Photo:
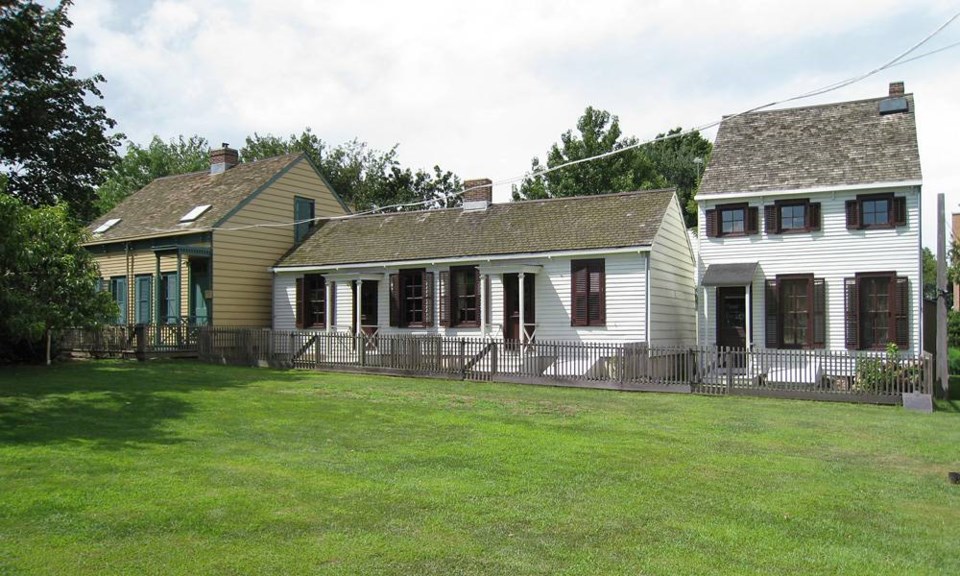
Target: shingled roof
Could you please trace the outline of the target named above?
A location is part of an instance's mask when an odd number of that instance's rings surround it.
[[[493,204],[485,210],[465,210],[458,208],[362,216],[322,221],[319,228],[279,263],[277,267],[322,266],[529,253],[647,246],[651,245],[674,193],[673,189],[631,192],[627,193]]]
[[[95,220],[88,228],[92,232],[108,220],[121,219],[118,223],[102,233],[93,235],[92,243],[99,243],[146,236],[154,236],[206,229],[216,224],[233,209],[277,175],[303,158],[303,154],[290,154],[239,164],[219,174],[212,174],[207,171],[158,178],[130,196],[108,213]],[[192,209],[204,205],[210,205],[209,209],[189,225],[180,223],[180,219]]]
[[[922,179],[917,141],[913,97],[906,94],[907,111],[880,115],[879,108],[882,98],[751,113],[724,119],[719,128],[712,155],[697,196],[730,193],[861,185],[885,182],[916,181]]]

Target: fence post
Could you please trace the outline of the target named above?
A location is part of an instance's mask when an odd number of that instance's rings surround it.
[[[732,352],[728,349],[724,353],[725,362],[726,368],[726,394],[728,395],[732,394],[733,382],[733,364],[732,360],[733,356]]]
[[[490,343],[491,349],[491,379],[494,378],[498,371],[498,363],[499,345],[495,340]]]
[[[366,347],[364,339],[362,333],[358,333],[355,337],[357,338],[357,346],[360,363],[360,367],[366,366]]]
[[[138,361],[146,361],[146,326],[143,324],[137,324],[134,329],[137,342],[135,354]]]
[[[464,338],[459,338],[459,359],[460,373],[461,379],[466,379],[466,342]]]

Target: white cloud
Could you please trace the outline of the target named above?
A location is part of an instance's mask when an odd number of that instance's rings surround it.
[[[505,178],[519,175],[591,104],[618,114],[625,131],[645,139],[679,124],[687,127],[840,80],[876,65],[912,44],[956,9],[944,0],[908,3],[891,0],[841,2],[822,0],[783,4],[758,1],[638,2],[626,0],[462,3],[419,1],[316,2],[311,0],[157,1],[86,0],[70,8],[75,26],[68,35],[69,55],[83,74],[99,72],[108,78],[106,107],[130,138],[141,143],[155,133],[165,137],[197,133],[214,142],[239,142],[252,132],[288,134],[309,126],[323,139],[336,143],[356,136],[383,150],[399,142],[401,162],[415,168],[438,164],[465,177]],[[882,95],[888,81],[902,78],[916,94],[927,201],[953,180],[948,143],[956,122],[955,99],[960,78],[955,51],[896,69],[820,99],[826,101]],[[960,30],[948,30],[947,39],[958,40]]]

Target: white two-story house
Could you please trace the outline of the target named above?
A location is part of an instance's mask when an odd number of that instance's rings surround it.
[[[696,199],[699,205],[698,327],[700,344],[758,348],[884,349],[893,342],[903,351],[919,351],[921,334],[921,172],[916,133],[914,100],[900,82],[891,84],[889,94],[881,98],[728,116],[720,125],[713,152]]]

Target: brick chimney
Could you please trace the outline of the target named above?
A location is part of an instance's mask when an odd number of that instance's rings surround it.
[[[464,192],[462,197],[464,210],[485,210],[492,202],[492,180],[488,179],[475,179],[463,181]]]
[[[891,82],[889,85],[889,97],[893,98],[897,97],[901,97],[905,94],[905,89],[904,82],[901,81],[897,82]]]
[[[210,154],[210,174],[217,174],[222,173],[231,168],[239,163],[239,155],[237,150],[229,147],[228,143],[222,143],[221,149],[211,149]]]

